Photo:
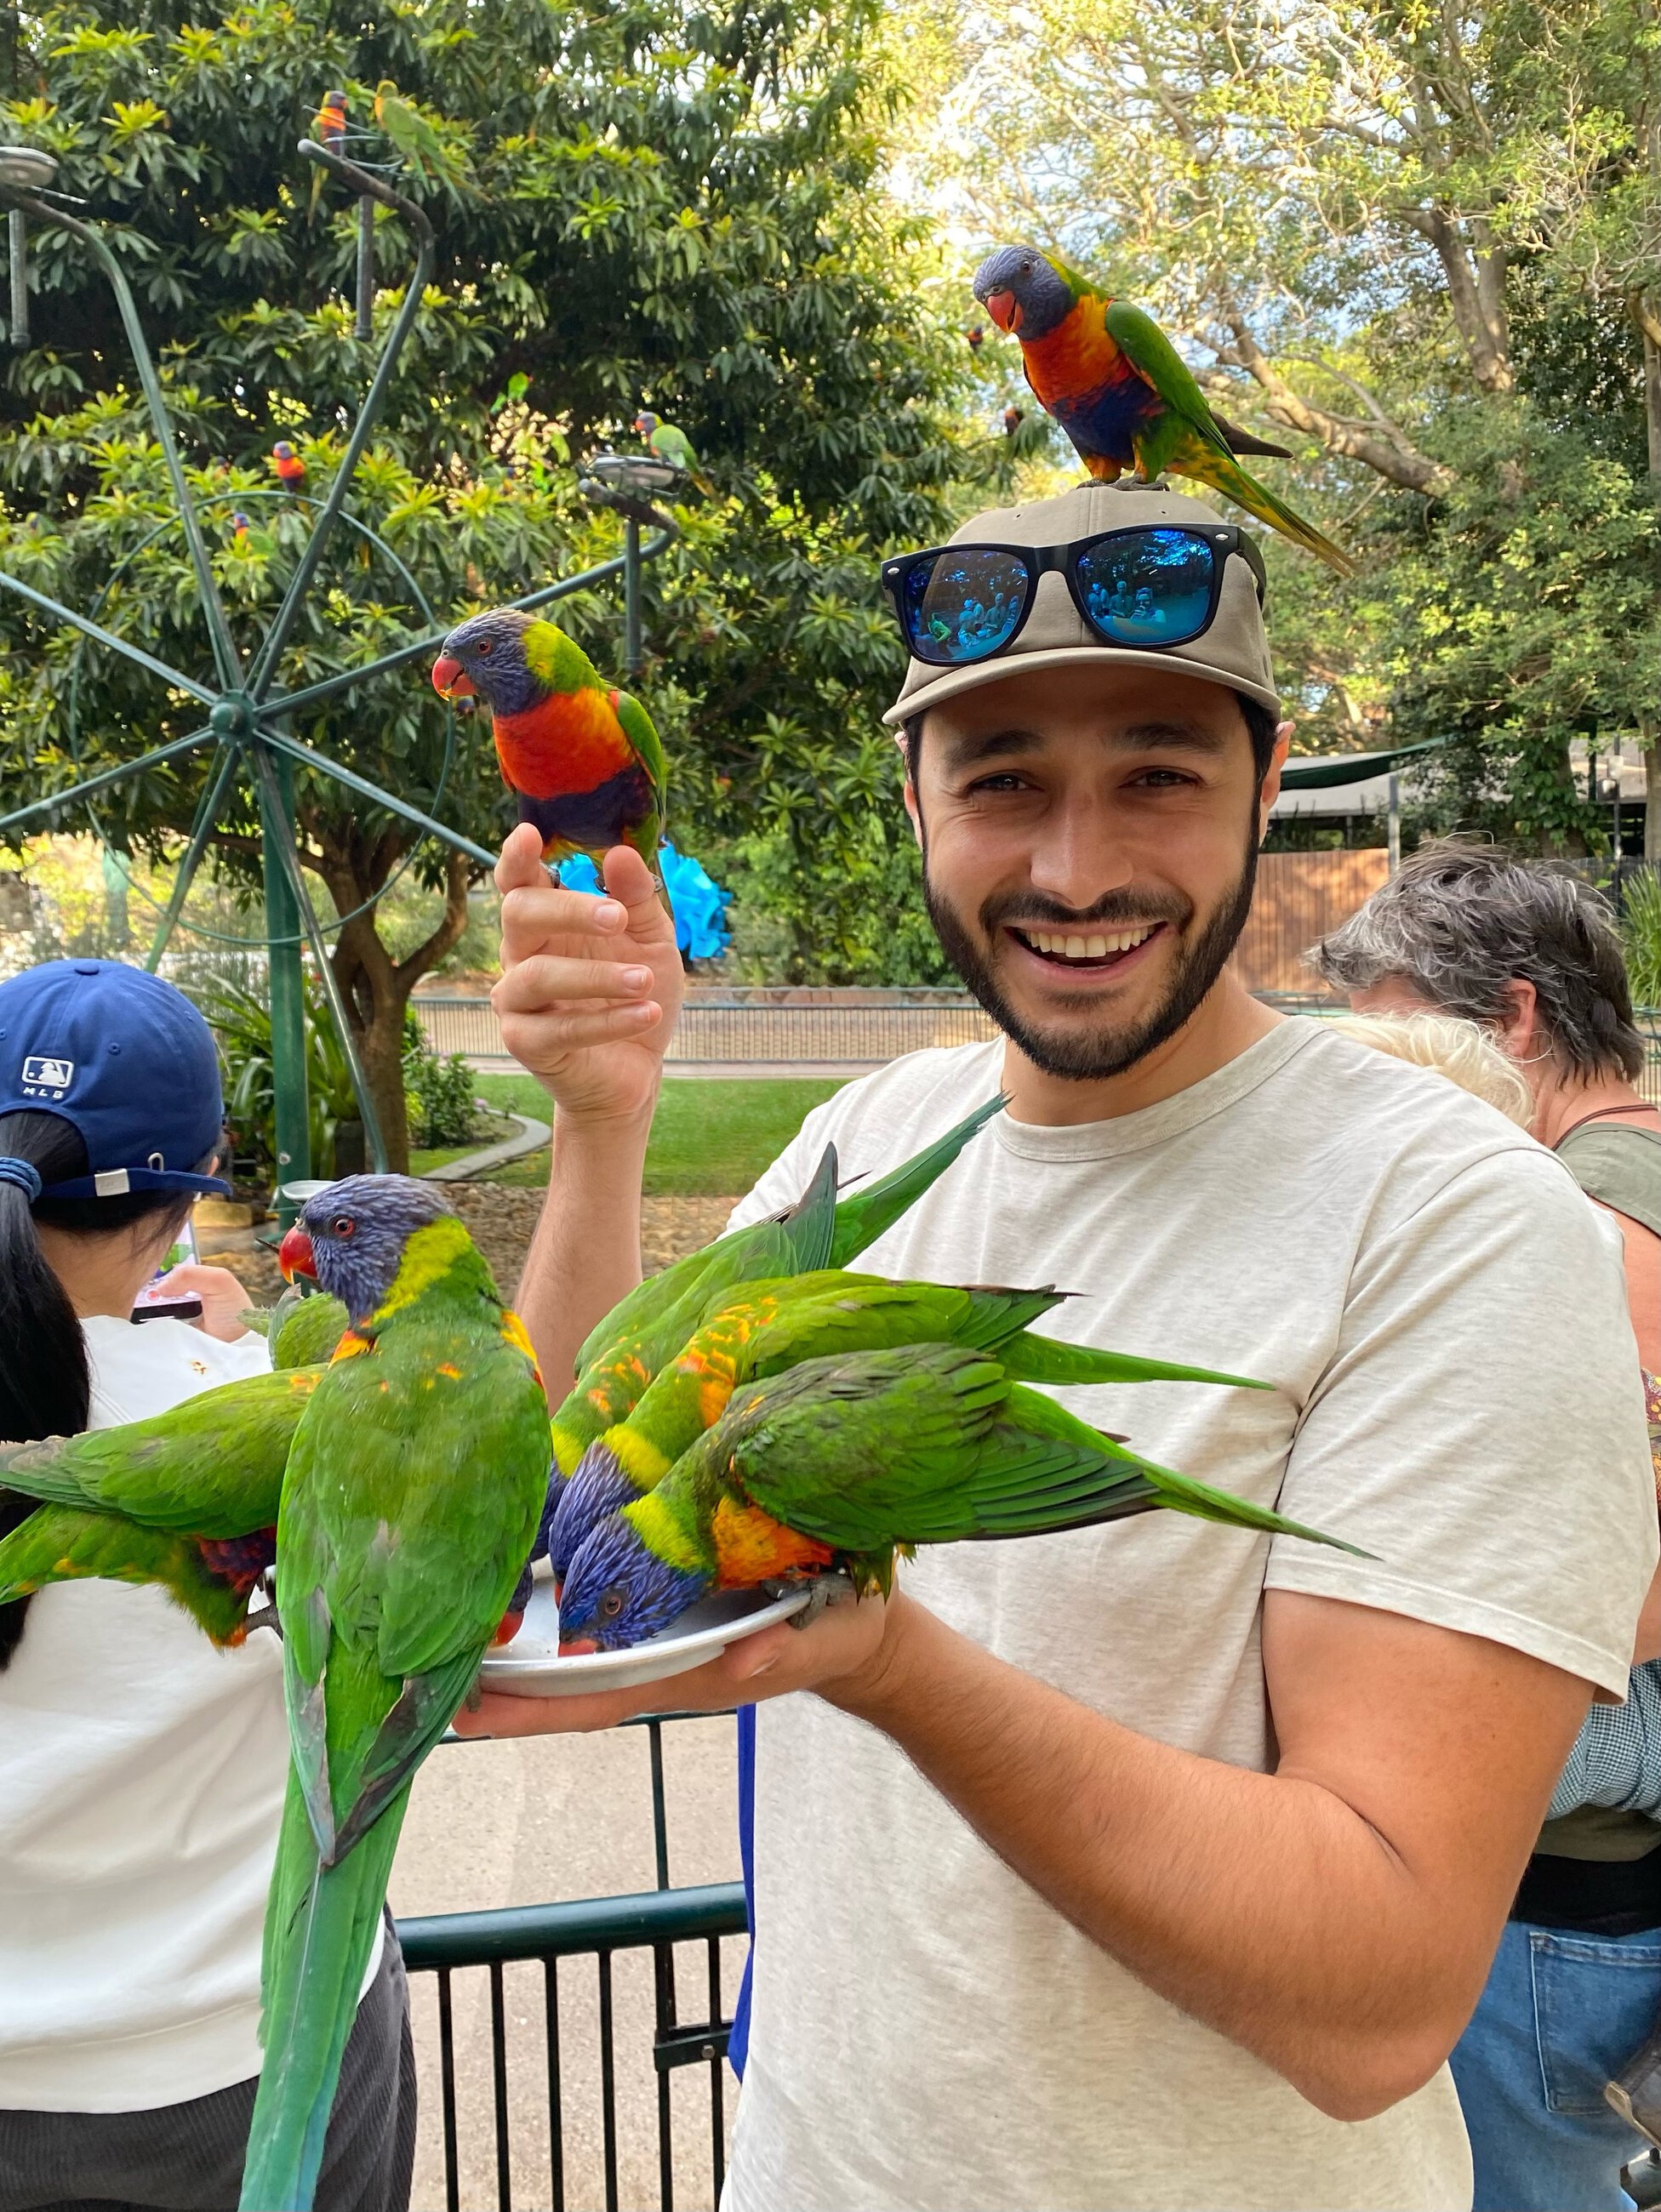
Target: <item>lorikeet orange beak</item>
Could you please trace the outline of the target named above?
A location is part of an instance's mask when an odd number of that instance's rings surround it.
[[[278,1264],[284,1279],[291,1284],[296,1276],[302,1274],[316,1280],[316,1272],[313,1252],[310,1237],[296,1224],[285,1233],[278,1249]]]
[[[1013,293],[1006,289],[991,293],[983,301],[986,310],[1001,331],[1008,333],[1019,331],[1020,311]]]
[[[458,659],[448,654],[441,655],[433,668],[432,679],[435,689],[447,699],[475,696],[474,688]]]

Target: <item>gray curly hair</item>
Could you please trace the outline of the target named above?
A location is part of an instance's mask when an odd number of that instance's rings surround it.
[[[1542,1038],[1564,1071],[1581,1079],[1619,1073],[1633,1080],[1645,1065],[1645,1042],[1634,1023],[1621,946],[1612,910],[1595,888],[1562,869],[1521,860],[1496,848],[1448,840],[1424,846],[1360,909],[1305,956],[1330,985],[1350,993],[1396,979],[1440,1011],[1494,1028],[1508,1012],[1508,987],[1521,978],[1533,984]]]

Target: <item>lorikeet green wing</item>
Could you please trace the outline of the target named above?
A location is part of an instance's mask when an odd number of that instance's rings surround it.
[[[0,1447],[0,1486],[47,1502],[119,1515],[143,1526],[213,1539],[233,1539],[275,1524],[285,1463],[296,1431],[325,1370],[313,1366],[251,1376],[199,1394],[161,1414],[140,1422],[21,1445]]]
[[[283,1625],[293,1765],[267,1917],[262,2067],[240,2202],[251,2212],[290,2212],[310,2204],[341,2060],[381,1906],[411,1778],[460,1703],[512,1596],[538,1526],[547,1485],[547,1407],[523,1331],[498,1299],[461,1224],[447,1216],[410,1235],[398,1275],[380,1311],[356,1327],[295,1435],[278,1517],[277,1605]]]
[[[169,1530],[146,1528],[119,1516],[61,1504],[40,1506],[0,1542],[0,1602],[9,1602],[54,1583],[93,1578],[161,1587],[221,1646],[234,1646],[244,1639],[249,1597],[261,1573],[274,1558],[274,1531],[216,1544]]]
[[[301,1296],[295,1286],[286,1291],[273,1311],[269,1335],[273,1368],[280,1370],[326,1364],[332,1357],[349,1324],[343,1302],[322,1293]]]
[[[650,781],[655,800],[654,811],[630,828],[625,839],[641,855],[654,876],[661,877],[657,855],[666,823],[666,767],[661,744],[649,714],[637,701],[624,692],[613,694],[612,706],[626,738]]]

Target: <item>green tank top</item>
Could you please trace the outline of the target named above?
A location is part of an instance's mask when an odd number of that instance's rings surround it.
[[[1612,1119],[1585,1122],[1565,1136],[1555,1149],[1586,1194],[1661,1236],[1661,1132]],[[1541,1854],[1590,1861],[1635,1861],[1661,1846],[1661,1826],[1645,1814],[1597,1806],[1583,1806],[1544,1824],[1535,1850]]]

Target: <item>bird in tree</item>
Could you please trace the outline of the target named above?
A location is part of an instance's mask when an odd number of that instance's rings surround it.
[[[1032,1322],[1064,1301],[1055,1290],[1021,1291],[897,1281],[830,1268],[777,1282],[751,1284],[705,1321],[677,1357],[658,1372],[626,1420],[610,1429],[564,1490],[551,1533],[549,1554],[557,1588],[585,1536],[606,1516],[652,1489],[725,1410],[736,1389],[810,1360],[920,1344],[956,1345],[995,1355],[1010,1376],[1049,1383],[1097,1384],[1185,1380],[1259,1389],[1245,1378],[1061,1341],[1029,1333]]]
[[[313,140],[332,152],[344,155],[349,115],[349,97],[343,89],[326,89],[311,125]],[[310,215],[314,216],[323,185],[324,172],[320,167],[313,168],[309,207]]]
[[[283,488],[292,492],[297,491],[307,477],[307,467],[293,444],[289,440],[277,440],[271,450],[271,461],[274,471]]]
[[[1019,428],[1025,417],[1025,411],[1018,405],[1012,404],[1005,408],[1001,417],[1006,437],[1013,437]]]
[[[312,2200],[343,2055],[381,1909],[411,1778],[462,1701],[514,1599],[545,1497],[549,1449],[546,1405],[531,1347],[464,1227],[430,1186],[394,1176],[344,1177],[310,1200],[279,1249],[285,1274],[310,1274],[346,1306],[350,1326],[297,1427],[284,1472],[277,1522],[277,1605],[282,1625],[292,1765],[266,1915],[260,2071],[240,2198],[244,2212],[303,2212]]]
[[[1290,458],[1287,448],[1257,439],[1214,412],[1177,349],[1145,311],[1100,292],[1087,278],[1036,247],[1000,247],[983,261],[974,277],[974,293],[1000,329],[1019,338],[1027,384],[1070,439],[1092,478],[1110,483],[1131,468],[1138,482],[1152,482],[1169,469],[1228,495],[1250,514],[1346,574],[1354,572],[1351,556],[1238,464],[1238,453]]]
[[[578,1348],[576,1383],[552,1415],[551,1435],[555,1468],[569,1478],[609,1427],[625,1419],[660,1370],[679,1352],[705,1316],[734,1296],[740,1285],[827,1267],[844,1267],[894,1224],[948,1169],[968,1142],[1005,1104],[1001,1094],[974,1110],[922,1152],[873,1182],[838,1200],[837,1150],[827,1146],[800,1200],[780,1214],[732,1232],[639,1285],[613,1308]],[[598,1478],[605,1472],[603,1445],[589,1471]]]
[[[633,424],[636,434],[645,439],[649,452],[658,459],[685,472],[707,496],[713,492],[713,483],[701,471],[697,453],[684,431],[676,425],[662,421],[655,413],[643,409],[637,415]]]
[[[1001,1539],[1078,1528],[1162,1507],[1238,1527],[1333,1543],[1338,1540],[1147,1461],[1013,1378],[1001,1358],[961,1345],[937,1344],[808,1361],[735,1392],[726,1411],[649,1492],[610,1516],[590,1533],[573,1557],[560,1601],[562,1651],[624,1649],[661,1630],[709,1591],[848,1572],[858,1594],[891,1589],[896,1559],[922,1544]]]
[[[373,118],[407,168],[421,179],[440,182],[457,191],[472,190],[465,158],[448,144],[428,116],[389,79],[380,81],[373,101]]]
[[[977,355],[984,343],[985,332],[983,325],[977,322],[970,326],[965,334],[967,343],[972,353]]]
[[[518,794],[520,818],[538,826],[545,860],[556,862],[586,853],[599,869],[605,852],[621,842],[635,848],[663,889],[658,853],[665,817],[666,768],[660,740],[649,716],[637,701],[605,683],[581,648],[551,621],[520,610],[504,609],[478,615],[450,632],[431,675],[434,685],[446,699],[478,696],[491,711],[496,750],[504,781]]]
[[[160,1585],[220,1646],[238,1645],[246,1632],[249,1599],[262,1573],[272,1562],[283,1468],[299,1423],[324,1370],[308,1364],[226,1383],[144,1421],[0,1449],[0,1485],[43,1502],[0,1543],[0,1601],[9,1601],[54,1582],[94,1578]]]

